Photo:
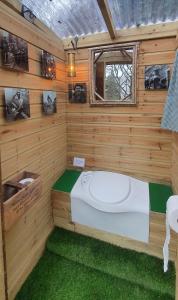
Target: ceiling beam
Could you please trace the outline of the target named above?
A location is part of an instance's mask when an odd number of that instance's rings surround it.
[[[111,43],[111,39],[108,37],[108,33],[100,33],[79,37],[78,46],[79,49],[84,48],[107,45],[118,43],[125,43],[129,42],[146,40],[164,38],[170,37],[174,37],[176,38],[178,32],[177,27],[178,29],[178,21],[173,22],[154,25],[140,26],[140,27],[124,29],[120,29],[118,33],[118,35]],[[68,38],[63,40],[64,45],[64,49],[67,50],[72,49],[71,46],[71,39],[68,39]]]
[[[103,17],[108,30],[110,35],[111,39],[115,39],[116,37],[116,32],[113,21],[110,9],[108,3],[108,1],[106,0],[97,0],[99,7]]]

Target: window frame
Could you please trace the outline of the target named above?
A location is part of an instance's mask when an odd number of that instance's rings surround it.
[[[120,44],[110,45],[99,47],[95,47],[90,49],[90,61],[89,59],[90,67],[90,105],[93,106],[136,106],[137,104],[136,92],[137,90],[137,61],[139,44],[138,42],[134,42],[132,43],[128,43]],[[132,85],[132,100],[129,102],[123,102],[120,100],[109,100],[105,99],[101,100],[96,99],[95,84],[95,72],[94,68],[95,54],[104,51],[104,52],[113,51],[111,50],[116,51],[121,49],[125,49],[132,48],[133,50],[133,60],[132,64],[133,68]]]

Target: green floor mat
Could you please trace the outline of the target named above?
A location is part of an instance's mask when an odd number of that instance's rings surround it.
[[[90,268],[78,263],[71,261],[47,251],[41,259],[16,297],[16,300],[132,300],[174,300],[170,295],[162,294],[148,290],[141,286],[132,283]]]
[[[157,292],[168,294],[174,297],[175,293],[175,269],[173,263],[169,263],[169,272],[165,273],[163,271],[163,261],[157,258],[144,254],[133,251],[120,248],[101,241],[84,236],[62,229],[58,229],[56,228],[50,237],[47,244],[47,249],[52,252],[66,258],[111,275],[121,279],[126,280]]]

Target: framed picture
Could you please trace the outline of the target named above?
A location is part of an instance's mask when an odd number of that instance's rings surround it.
[[[154,65],[146,66],[145,69],[145,80],[144,78],[145,85],[145,89],[148,90],[153,90],[168,89],[170,80],[170,66],[166,64],[162,65]]]
[[[41,56],[41,58],[42,76],[48,79],[55,79],[56,77],[56,67],[55,63],[54,56],[47,52],[43,50]]]
[[[16,70],[24,72],[28,72],[29,71],[28,58],[28,46],[27,42],[20,38],[10,33],[3,30],[1,30],[0,33],[0,41],[2,52],[2,66],[13,70]]]
[[[34,24],[36,17],[30,9],[24,5],[22,5],[21,13],[24,18],[31,23]]]
[[[55,113],[57,112],[56,105],[56,92],[52,91],[43,91],[43,111],[46,115],[50,115]]]
[[[25,89],[5,88],[5,115],[7,120],[10,121],[14,121],[18,119],[26,119],[30,117],[30,113],[29,96],[29,91]]]
[[[69,84],[68,88],[69,98],[69,102],[72,103],[86,103],[87,99],[87,88],[86,83],[78,83],[74,84]]]

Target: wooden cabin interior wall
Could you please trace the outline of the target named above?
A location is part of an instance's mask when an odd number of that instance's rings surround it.
[[[4,235],[3,228],[3,219],[2,208],[2,204],[0,201],[0,296],[2,300],[6,300],[6,294],[5,289],[6,291],[5,284],[6,286],[5,282],[4,261],[5,263],[4,254],[4,244],[3,233]],[[2,187],[0,184],[0,199],[2,199]],[[1,179],[1,167],[0,169],[0,181]]]
[[[141,41],[138,56],[138,71],[137,75],[138,79],[137,86],[137,101],[138,103],[136,107],[125,107],[121,106],[115,107],[89,107],[89,93],[87,104],[67,104],[67,140],[68,150],[67,154],[68,162],[68,167],[72,166],[73,156],[86,157],[86,168],[111,170],[121,172],[151,181],[169,183],[171,182],[172,148],[172,136],[170,132],[160,129],[160,125],[167,92],[166,90],[158,91],[146,91],[144,87],[144,74],[145,66],[155,64],[168,64],[172,67],[175,55],[175,51],[176,47],[175,38],[164,38],[151,40]],[[89,48],[76,50],[76,72],[77,76],[73,79],[73,83],[78,82],[86,82],[89,90]],[[71,78],[68,82],[71,83]]]
[[[4,261],[3,248],[3,244],[2,231],[1,212],[0,215],[0,295],[2,300],[5,300],[5,285],[4,268]]]
[[[28,42],[29,62],[29,72],[22,73],[5,69],[0,66],[0,123],[1,161],[2,183],[3,183],[21,171],[25,170],[34,172],[40,174],[42,179],[42,194],[40,199],[36,203],[5,235],[7,263],[7,271],[9,300],[13,299],[22,284],[37,262],[43,251],[46,239],[54,226],[52,216],[50,196],[50,190],[52,185],[63,172],[66,167],[66,135],[65,114],[66,100],[64,52],[62,42],[58,39],[53,37],[32,25],[16,13],[1,3],[0,6],[0,27],[23,38]],[[20,120],[13,122],[7,122],[4,117],[4,87],[14,87],[27,88],[29,91],[31,118],[27,120]],[[55,56],[57,71],[57,76],[56,80],[48,80],[41,77],[40,57],[42,48]],[[53,90],[57,92],[57,113],[50,116],[44,116],[42,112],[41,99],[43,90]],[[0,270],[0,285],[1,283],[1,272]]]
[[[140,41],[138,57],[137,107],[90,107],[88,94],[87,104],[71,104],[67,101],[66,106],[66,94],[67,90],[66,83],[86,82],[89,91],[89,48],[80,49],[76,51],[76,70],[77,76],[73,78],[66,78],[65,56],[62,42],[53,35],[36,28],[25,20],[16,12],[0,2],[0,27],[23,38],[28,42],[29,60],[29,73],[22,73],[5,69],[0,66],[0,117],[1,169],[2,183],[24,170],[35,172],[41,175],[43,187],[41,197],[37,202],[5,235],[7,263],[7,272],[9,300],[12,300],[43,252],[46,239],[54,226],[52,217],[50,195],[51,186],[66,168],[66,153],[67,155],[67,166],[72,167],[73,156],[86,157],[86,169],[101,169],[117,171],[152,181],[168,183],[172,181],[174,189],[178,194],[178,165],[177,161],[178,149],[178,135],[160,129],[160,124],[167,91],[144,91],[144,72],[145,66],[153,64],[168,64],[172,67],[175,55],[176,41],[175,37]],[[29,88],[31,117],[27,120],[20,120],[9,124],[4,117],[4,90],[7,87]],[[57,65],[57,80],[48,80],[41,77],[40,64],[40,54],[42,49],[54,54]],[[41,95],[44,90],[57,90],[57,113],[52,116],[43,116],[41,105]],[[3,277],[2,241],[0,237],[0,294]],[[2,295],[4,293],[2,284]]]

